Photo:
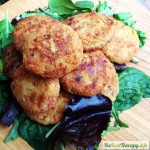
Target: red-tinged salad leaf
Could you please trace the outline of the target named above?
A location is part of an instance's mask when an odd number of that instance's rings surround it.
[[[114,63],[114,65],[116,72],[121,72],[122,71],[127,67],[126,64],[120,64]]]
[[[110,99],[106,97],[99,94],[91,97],[78,97],[72,100],[70,104],[69,105],[68,104],[64,113],[65,117],[57,129],[57,132],[55,136],[55,141],[59,141],[65,145],[65,144],[69,143],[81,148],[85,148],[94,147],[94,145],[99,144],[101,139],[101,135],[104,130],[106,130],[110,121],[111,111],[112,107],[112,103]],[[53,143],[51,143],[50,147],[49,145],[49,150],[52,150]]]
[[[3,106],[3,110],[0,118],[1,122],[7,126],[10,126],[13,122],[16,117],[22,112],[22,108],[21,107],[17,101],[13,96],[14,95],[10,95],[5,102]]]

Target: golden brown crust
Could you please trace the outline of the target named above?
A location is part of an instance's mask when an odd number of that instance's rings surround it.
[[[110,99],[114,100],[114,99],[118,93],[119,89],[118,84],[118,78],[115,70],[113,64],[109,62],[109,61],[101,51],[92,51],[94,52],[84,53],[83,60],[79,67],[72,72],[61,78],[61,83],[64,88],[69,92],[75,94],[83,96],[92,96],[92,95],[100,93],[106,96],[110,97]]]
[[[53,21],[49,22],[49,26],[44,26],[39,28],[38,32],[33,32],[27,37],[23,47],[23,62],[28,70],[43,77],[52,78],[59,78],[72,71],[73,70],[78,67],[82,60],[83,56],[83,49],[81,40],[79,38],[78,34],[70,27],[55,20],[51,20]]]
[[[21,105],[25,111],[32,114],[36,113],[39,114],[41,113],[41,115],[46,113],[52,109],[53,108],[57,98],[59,95],[60,88],[59,81],[58,79],[45,79],[35,75],[26,70],[24,66],[20,66],[16,72],[15,77],[15,78],[12,83],[11,86],[12,91],[17,100]],[[54,122],[53,118],[49,118],[49,123],[53,123]],[[43,124],[45,124],[44,121]]]
[[[35,112],[36,113],[32,113],[29,111],[25,111],[28,116],[33,120],[37,121],[39,123],[47,125],[50,124],[55,124],[62,121],[63,117],[63,113],[65,109],[65,107],[69,102],[72,98],[70,95],[70,94],[67,93],[63,91],[64,92],[60,92],[59,96],[57,98],[53,98],[54,102],[53,108],[52,106],[48,111],[44,112],[37,113]]]
[[[103,14],[92,12],[91,13],[87,13],[79,14],[75,16],[69,18],[62,23],[64,23],[71,26],[79,35],[82,41],[84,49],[84,51],[89,51],[98,50],[100,49],[109,41],[112,36],[114,32],[114,28],[113,24],[114,24],[116,20],[112,17],[107,17]]]
[[[50,20],[51,22],[51,18],[48,16],[37,15],[35,16],[28,17],[18,22],[13,32],[13,38],[15,45],[17,49],[17,50],[22,51],[22,47],[24,43],[25,39],[26,36],[27,38],[28,34],[29,34],[33,31],[35,31],[35,32],[39,30],[39,28],[43,26],[47,26],[49,23]]]
[[[19,67],[22,63],[22,54],[16,50],[15,46],[13,45],[15,44],[12,44],[8,46],[4,49],[3,54],[4,65],[3,70],[4,72],[9,78],[13,79],[14,77],[15,72]]]
[[[129,62],[135,54],[139,49],[139,39],[137,34],[136,31],[127,26],[125,26],[122,22],[118,21],[114,24],[115,28],[114,33],[112,38],[109,41],[103,48],[103,50],[104,54],[108,57],[111,62],[115,62],[116,63],[121,64]]]

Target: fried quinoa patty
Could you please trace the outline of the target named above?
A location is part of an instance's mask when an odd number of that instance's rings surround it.
[[[112,37],[107,44],[103,47],[103,51],[106,56],[107,56],[110,61],[116,63],[121,64],[129,62],[139,49],[139,39],[137,34],[136,31],[129,27],[125,25],[121,22],[120,21],[116,21],[115,25],[114,23],[115,28],[114,33]]]
[[[25,39],[25,37],[26,37],[33,31],[37,32],[42,26],[46,26],[48,25],[49,27],[49,21],[51,21],[51,18],[48,16],[37,15],[35,16],[28,17],[24,19],[23,19],[17,23],[17,24],[14,29],[13,34],[13,39],[16,47],[18,51],[22,51],[22,47],[24,43]]]
[[[93,52],[84,53],[83,60],[79,67],[70,73],[65,76],[60,80],[63,87],[65,89],[69,92],[73,94],[75,94],[83,96],[92,96],[99,93],[109,97],[112,100],[114,100],[118,93],[119,89],[118,81],[118,77],[116,73],[115,69],[113,65],[106,57],[101,51],[91,51]]]
[[[50,21],[49,22],[49,26],[42,26],[35,32],[31,32],[25,39],[24,45],[22,49],[23,55],[23,62],[27,69],[32,72],[40,76],[48,78],[59,78],[65,75],[78,67],[82,60],[83,56],[83,49],[82,42],[79,37],[77,33],[69,26],[62,23],[56,20],[52,20]]]
[[[39,123],[46,125],[51,124],[55,124],[62,121],[63,117],[64,117],[63,115],[64,109],[65,111],[65,106],[69,103],[72,98],[71,95],[66,92],[62,91],[60,91],[60,93],[58,97],[56,98],[52,98],[53,102],[54,101],[53,105],[50,109],[45,112],[42,112],[42,111],[38,113],[34,112],[28,111],[25,110],[25,113],[33,120],[37,121]]]
[[[87,13],[79,14],[75,16],[73,16],[62,22],[72,27],[79,35],[82,41],[84,49],[84,51],[89,51],[98,50],[102,48],[110,39],[112,36],[114,32],[114,28],[113,24],[117,21],[112,17],[107,17],[103,14],[92,12],[91,13]]]
[[[18,51],[16,49],[14,45],[15,44],[12,44],[8,46],[4,49],[3,54],[3,59],[4,63],[3,70],[7,77],[11,78],[12,80],[14,77],[15,71],[17,70],[22,63],[22,54]]]
[[[45,119],[45,121],[43,117],[43,123],[42,121],[39,123],[48,124],[52,124],[57,122],[57,113],[55,114],[56,116],[55,118],[51,116],[51,111],[54,111],[55,107],[56,107],[55,104],[58,97],[59,96],[60,88],[59,80],[57,79],[45,79],[40,77],[36,75],[31,73],[22,65],[17,70],[15,74],[15,77],[11,85],[12,92],[15,97],[25,111],[26,112],[28,112],[28,114],[41,114],[45,115],[45,113],[49,113],[49,117],[48,115]],[[36,120],[35,118],[33,119],[37,121],[38,121],[38,119]]]

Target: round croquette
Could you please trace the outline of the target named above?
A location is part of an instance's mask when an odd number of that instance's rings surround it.
[[[16,49],[14,45],[15,44],[12,44],[8,46],[4,49],[3,54],[3,59],[4,63],[3,70],[7,77],[11,78],[12,80],[14,77],[15,71],[17,70],[22,63],[22,54],[18,51]]]
[[[60,80],[63,87],[65,89],[69,92],[73,94],[75,94],[83,96],[92,96],[99,93],[109,97],[112,100],[114,100],[118,93],[119,89],[118,81],[118,77],[116,73],[115,69],[113,65],[106,57],[101,51],[94,51],[92,52],[84,53],[83,60],[79,67],[70,73],[65,76]]]
[[[83,50],[82,41],[80,40],[78,35],[71,27],[60,22],[55,20],[51,20],[53,21],[49,22],[49,26],[42,26],[37,32],[33,32],[29,34],[24,43],[23,50],[23,62],[27,69],[32,72],[42,77],[49,78],[59,78],[65,75],[78,67],[82,60],[83,56]]]
[[[31,114],[37,113],[37,114],[41,113],[46,113],[54,108],[54,105],[57,98],[59,96],[60,88],[59,80],[57,79],[45,79],[38,76],[29,72],[28,69],[27,71],[23,65],[16,70],[15,77],[11,85],[12,92],[15,97],[25,111],[30,113]],[[49,118],[49,123],[55,123],[55,119],[53,118]]]
[[[63,115],[64,109],[65,111],[65,106],[69,103],[72,98],[72,96],[66,92],[62,91],[64,92],[61,91],[58,97],[56,98],[51,99],[54,101],[53,105],[50,109],[45,112],[42,112],[42,111],[38,113],[29,111],[27,111],[24,109],[26,114],[33,120],[37,121],[39,123],[46,125],[51,124],[55,124],[62,121],[63,117],[64,117]]]
[[[18,22],[14,29],[13,34],[13,39],[16,47],[18,51],[22,51],[22,47],[24,43],[25,39],[26,36],[27,38],[29,33],[30,35],[32,31],[38,32],[37,31],[43,26],[49,26],[49,21],[50,23],[51,19],[49,16],[35,15],[37,16],[31,16],[21,20],[21,21]]]
[[[106,56],[107,56],[110,61],[116,63],[121,64],[129,62],[139,49],[139,39],[137,34],[136,31],[129,27],[123,24],[122,22],[118,21],[114,24],[115,28],[114,33],[112,37],[107,44],[103,47],[103,51]]]
[[[114,28],[113,24],[117,21],[112,17],[111,16],[107,17],[103,14],[93,12],[89,13],[84,13],[73,16],[62,22],[72,27],[79,35],[82,41],[84,49],[84,51],[89,51],[98,50],[102,48],[111,38],[114,32]]]

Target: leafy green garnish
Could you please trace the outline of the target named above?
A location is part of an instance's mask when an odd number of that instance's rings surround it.
[[[49,136],[49,134],[47,133],[54,132],[58,125],[57,123],[54,127],[54,125],[47,125],[49,126],[42,125],[31,120],[27,117],[24,115],[20,115],[22,116],[17,117],[14,122],[14,125],[8,136],[6,137],[5,142],[9,142],[7,141],[18,139],[16,138],[21,137],[26,141],[36,150],[46,150],[47,146],[47,139]]]
[[[77,1],[74,5],[79,8],[84,8],[82,9],[87,8],[88,8],[92,10],[92,9],[94,6],[93,2],[89,0],[90,1],[84,0],[79,0],[81,1]]]
[[[103,136],[107,135],[108,132],[113,130],[117,130],[120,128],[118,127],[123,127],[127,128],[129,127],[126,123],[121,120],[119,116],[122,112],[123,111],[129,109],[133,107],[140,102],[143,97],[146,98],[150,98],[150,77],[148,76],[143,72],[135,68],[129,67],[128,67],[118,74],[119,80],[119,86],[120,90],[118,95],[116,99],[113,103],[112,112],[112,116],[115,120],[112,130],[108,128],[108,129],[103,132],[102,135]]]
[[[119,118],[120,112],[115,110],[114,106],[113,108],[112,106],[112,112],[113,116],[115,119],[116,125],[113,126],[116,127],[117,127],[118,124],[121,128],[122,127],[128,128],[129,126]]]
[[[6,84],[0,84],[0,115],[2,112],[2,107],[4,103],[8,96],[8,91],[7,93],[8,89],[8,85]]]
[[[91,12],[94,6],[94,3],[90,0],[86,1],[88,0],[81,0],[74,3],[72,2],[74,1],[68,0],[50,0],[49,2],[49,6],[50,10],[54,13],[52,14],[56,14],[65,19],[66,19],[71,16],[85,12]]]
[[[129,19],[132,18],[132,14],[129,12],[122,12],[114,14],[114,16],[117,20],[124,21]]]
[[[8,11],[6,11],[5,16],[5,18],[1,21],[0,22],[0,114],[2,111],[2,107],[4,103],[8,96],[8,92],[7,92],[9,88],[7,83],[3,83],[4,80],[7,80],[7,77],[4,75],[3,70],[3,59],[2,61],[3,50],[6,46],[12,43],[12,32],[14,28],[13,27],[8,20]]]
[[[5,16],[4,21],[3,19],[0,23],[0,30],[1,28],[0,33],[0,58],[2,58],[2,54],[3,48],[4,48],[10,44],[12,43],[12,32],[14,28],[12,24],[11,26],[11,24],[8,20],[8,9],[5,14]]]
[[[113,131],[120,130],[120,128],[115,126],[111,126],[109,125],[106,131],[105,129],[101,135],[102,136],[106,136],[108,132]]]
[[[136,22],[136,20],[132,20],[133,15],[129,12],[120,12],[118,13],[117,13],[113,15],[114,17],[115,18],[120,21],[124,23],[126,25],[132,28],[133,28]]]
[[[96,12],[100,12],[108,16],[112,16],[114,13],[112,10],[112,9],[105,0],[104,2],[99,2],[99,4],[97,8],[96,7]]]
[[[140,44],[139,47],[143,47],[145,45],[147,37],[146,33],[140,30],[136,30],[137,33],[140,40]]]
[[[8,79],[3,72],[3,62],[0,58],[0,81],[8,80]]]
[[[118,74],[119,80],[119,86],[120,90],[118,95],[114,103],[114,106],[115,110],[119,111],[123,111],[124,110],[129,109],[140,102],[143,97],[148,98],[150,97],[150,77],[149,77],[143,72],[139,70],[134,68],[128,67],[120,73]]]
[[[3,53],[3,49],[7,46],[12,43],[13,39],[12,41],[12,33],[14,29],[13,25],[11,25],[11,24],[8,20],[8,10],[6,10],[5,17],[1,22],[0,20],[0,81],[7,80],[7,77],[4,75],[3,70],[3,62],[2,57]],[[4,86],[5,88],[5,85],[1,85],[1,87]]]
[[[36,9],[35,11],[28,11],[23,13],[19,16],[15,17],[13,20],[14,23],[15,21],[14,25],[15,24],[20,20],[31,16],[40,15],[46,16],[46,15],[51,17],[52,18],[56,20],[60,20],[58,21],[64,20],[64,18],[55,13],[54,13],[48,8],[38,8],[40,9]]]
[[[17,129],[18,129],[19,121],[20,120],[16,119],[14,121],[13,127],[10,132],[9,134],[5,139],[5,141],[6,143],[10,141],[10,140],[14,140],[18,138],[19,136]]]
[[[44,13],[44,15],[47,15],[56,20],[57,20],[61,21],[65,19],[63,17],[58,15],[57,13],[53,13],[49,8],[39,8],[39,11],[42,13]]]
[[[113,103],[112,114],[115,119],[114,127],[117,127],[118,125],[121,127],[128,127],[128,125],[122,121],[119,117],[120,113],[125,110],[129,109],[133,107],[141,101],[143,97],[146,98],[150,98],[150,77],[148,76],[143,72],[135,68],[129,67],[125,69],[120,73],[118,74],[119,80],[119,86],[120,90],[118,95],[116,99]]]
[[[49,3],[49,7],[53,13],[58,13],[56,14],[61,15],[72,14],[73,10],[76,10],[77,8],[72,2],[71,0],[50,0]]]

